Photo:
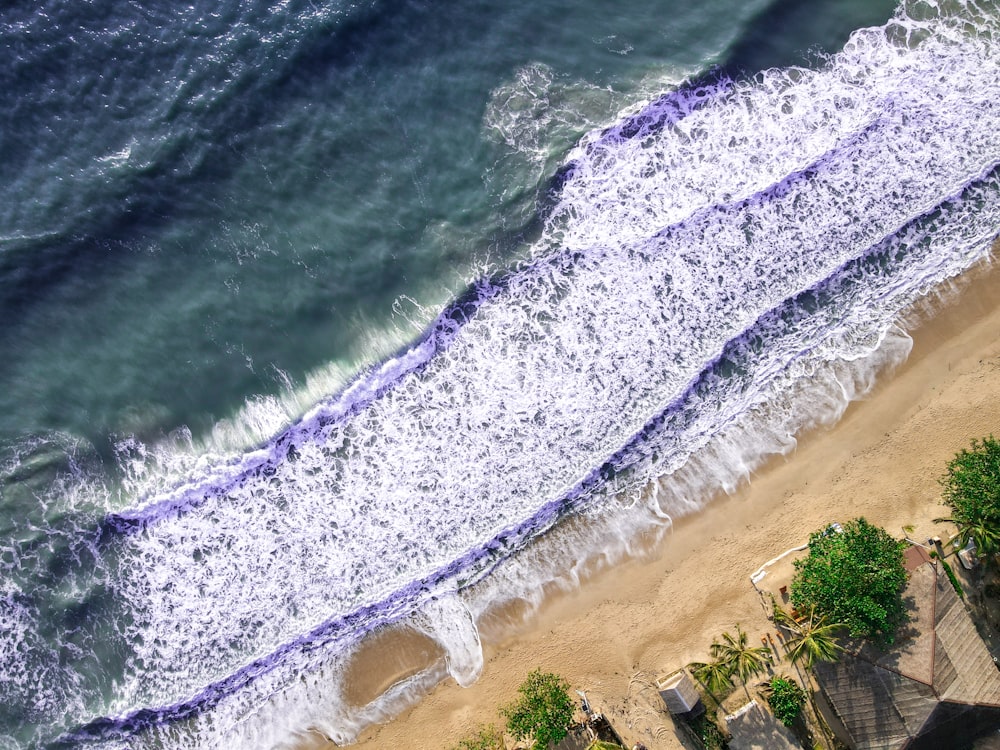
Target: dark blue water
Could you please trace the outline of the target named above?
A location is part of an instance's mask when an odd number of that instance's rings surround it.
[[[310,726],[342,741],[446,672],[436,673],[363,711],[339,700],[339,659],[364,632],[414,614],[449,653],[447,673],[470,683],[482,667],[475,618],[499,598],[519,596],[557,573],[559,550],[543,565],[525,550],[567,514],[602,514],[616,492],[632,497],[636,510],[614,521],[623,545],[636,529],[690,510],[813,421],[828,418],[907,347],[892,327],[899,310],[982,256],[998,227],[996,10],[973,3],[944,13],[918,2],[894,13],[891,2],[637,2],[623,14],[596,3],[439,3],[15,4],[0,15],[0,107],[10,115],[0,134],[0,530],[0,747],[161,744],[171,747],[279,746]],[[703,478],[678,490],[656,480],[683,470]]]

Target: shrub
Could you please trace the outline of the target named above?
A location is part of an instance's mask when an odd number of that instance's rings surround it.
[[[793,680],[786,677],[775,675],[771,680],[768,700],[776,718],[787,727],[791,727],[799,716],[805,703],[806,697],[805,691]]]
[[[518,740],[531,740],[533,750],[545,750],[550,742],[557,743],[565,737],[573,718],[574,707],[569,695],[569,684],[557,675],[536,670],[531,672],[518,689],[519,698],[501,709],[501,713],[507,721],[507,731]]]
[[[791,587],[791,603],[801,611],[808,611],[811,607],[834,622],[842,623],[848,627],[852,635],[869,638],[881,646],[890,645],[899,626],[908,619],[901,595],[907,579],[902,557],[905,543],[894,539],[883,529],[859,518],[845,524],[839,533],[828,529],[810,535],[808,556],[794,562],[796,571]]]

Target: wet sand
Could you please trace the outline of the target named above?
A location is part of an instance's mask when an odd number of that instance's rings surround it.
[[[837,425],[801,436],[794,452],[770,461],[733,495],[718,497],[696,515],[681,520],[646,559],[631,559],[594,576],[575,591],[552,596],[537,614],[499,642],[484,642],[486,663],[478,683],[464,690],[449,679],[391,722],[365,730],[354,748],[449,747],[479,723],[501,724],[496,708],[513,697],[524,676],[535,667],[559,673],[603,710],[628,742],[642,741],[651,749],[684,747],[670,723],[656,715],[648,699],[650,681],[694,660],[705,660],[711,639],[740,622],[754,641],[766,632],[769,624],[749,577],[763,562],[806,540],[811,531],[862,515],[901,537],[903,525],[913,525],[912,538],[920,540],[946,531],[932,521],[947,512],[940,504],[940,479],[947,461],[974,438],[1000,432],[1000,264],[975,268],[960,283],[909,316],[907,327],[915,342],[909,359],[894,372],[882,374],[872,394],[852,404]],[[409,634],[397,640],[390,634],[367,650],[349,689],[356,701],[407,675],[434,652],[434,646]],[[421,653],[405,653],[409,642]]]

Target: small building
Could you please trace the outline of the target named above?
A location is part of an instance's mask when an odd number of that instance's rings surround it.
[[[886,653],[863,641],[854,642],[836,663],[818,663],[813,670],[820,687],[848,736],[842,737],[856,750],[930,750],[970,748],[976,739],[1000,729],[1000,672],[948,579],[927,556],[909,555],[910,577],[904,595],[912,620],[902,627],[893,648]]]
[[[676,716],[688,718],[693,718],[701,715],[705,710],[698,691],[693,681],[686,671],[682,669],[674,672],[658,680],[656,686],[661,697],[670,713]]]

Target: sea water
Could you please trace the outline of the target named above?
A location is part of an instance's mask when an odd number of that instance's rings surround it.
[[[734,488],[766,455],[790,449],[798,432],[836,417],[887,365],[905,358],[910,341],[898,324],[899,312],[984,257],[1000,226],[998,8],[990,2],[716,3],[634,3],[620,13],[596,3],[237,3],[108,7],[94,3],[13,4],[0,19],[3,55],[0,232],[0,438],[0,569],[0,747],[281,747],[309,728],[345,743],[447,676],[469,685],[483,669],[478,625],[492,607],[515,600],[535,603],[542,583],[572,584],[581,569],[626,554],[634,539],[699,508],[714,491]],[[344,664],[367,632],[401,621],[441,643],[446,658],[363,707],[345,702]]]

